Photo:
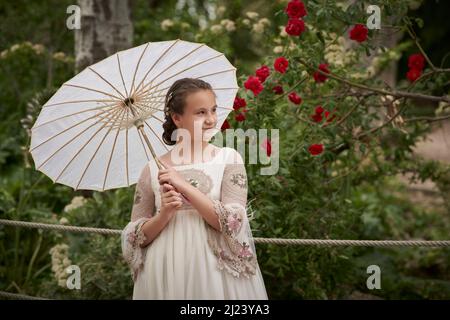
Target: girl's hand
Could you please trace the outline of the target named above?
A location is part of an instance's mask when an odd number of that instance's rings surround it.
[[[158,173],[158,178],[160,186],[161,185],[165,184],[169,184],[176,188],[178,191],[182,190],[185,185],[187,182],[186,181],[174,168],[162,161],[161,161],[163,165],[164,165],[166,169],[160,169]]]
[[[161,191],[161,203],[160,214],[170,220],[173,216],[176,210],[181,207],[182,203],[182,199],[180,193],[177,192],[174,187],[168,184],[163,184],[160,189]]]

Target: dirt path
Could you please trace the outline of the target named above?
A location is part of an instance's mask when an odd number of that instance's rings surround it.
[[[417,143],[413,149],[415,154],[426,159],[441,161],[445,163],[450,163],[450,121],[441,121],[433,124],[432,132],[423,140]],[[436,194],[438,190],[435,185],[430,179],[422,183],[410,183],[408,180],[409,175],[397,175],[400,181],[404,182],[408,187],[411,197],[414,202],[417,202],[438,205],[442,203],[443,199]]]

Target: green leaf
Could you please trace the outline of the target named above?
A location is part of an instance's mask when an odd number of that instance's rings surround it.
[[[416,22],[419,28],[423,28],[424,24],[424,23],[423,19],[419,18],[415,18],[415,22]]]
[[[325,42],[323,38],[322,34],[319,30],[317,33],[316,31],[316,35],[321,43],[324,44],[325,44]]]

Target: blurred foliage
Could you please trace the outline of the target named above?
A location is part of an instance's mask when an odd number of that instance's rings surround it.
[[[365,21],[364,1],[355,1],[353,5],[331,1],[307,1],[306,31],[298,38],[288,37],[280,33],[288,19],[284,11],[287,1],[154,1],[135,0],[133,4],[134,44],[180,38],[188,41],[203,42],[223,53],[238,69],[240,96],[247,100],[246,121],[237,123],[232,112],[229,120],[232,127],[280,129],[280,170],[275,176],[264,176],[259,173],[262,165],[248,165],[249,188],[256,219],[252,221],[253,237],[356,239],[447,239],[450,227],[450,177],[448,165],[418,158],[412,154],[412,146],[432,128],[425,122],[412,122],[404,126],[388,126],[360,141],[355,140],[354,133],[369,130],[380,120],[383,102],[378,95],[364,97],[345,94],[346,87],[335,80],[317,84],[299,59],[303,59],[314,66],[327,60],[332,72],[369,86],[389,89],[379,76],[393,62],[399,65],[398,89],[437,95],[448,93],[448,74],[437,74],[412,86],[405,80],[407,57],[418,50],[406,35],[395,47],[387,49],[371,40],[376,31],[369,31],[369,41],[345,49],[344,56],[330,55],[329,47],[347,36],[348,26]],[[64,26],[68,1],[17,1],[0,3],[0,176],[0,218],[7,219],[121,229],[128,223],[134,188],[106,191],[78,203],[80,192],[55,183],[34,168],[28,151],[31,127],[43,104],[63,82],[73,77],[74,68],[73,35]],[[449,248],[395,248],[278,246],[257,244],[259,261],[270,299],[335,299],[349,297],[356,290],[388,299],[448,299],[450,295]],[[0,226],[0,290],[61,299],[131,299],[132,283],[129,271],[122,260],[119,237],[47,231]],[[393,24],[403,27],[402,17],[408,15],[422,18],[423,27],[419,32],[425,49],[438,66],[448,67],[448,45],[442,45],[442,31],[449,31],[447,20],[434,18],[434,12],[448,12],[446,3],[429,1],[416,8],[413,1],[384,1],[370,1],[380,5],[383,13],[393,18]],[[49,252],[53,246],[68,243],[70,260],[81,267],[82,289],[71,291],[59,286]],[[398,173],[412,173],[415,181],[432,180],[439,187],[440,205],[412,202],[407,189],[394,178]],[[342,117],[359,105],[341,125],[320,126],[308,119],[318,104]],[[256,97],[243,87],[247,77],[263,64],[271,67],[271,74],[264,83],[265,89]],[[374,263],[382,269],[382,290],[371,291],[366,288],[366,267]],[[408,102],[402,117],[434,113],[435,104],[424,106]],[[284,55],[289,61],[288,73],[282,74],[273,71],[273,59]],[[311,143],[323,143],[326,147],[324,153],[313,158],[307,151]],[[294,90],[304,99],[300,107],[288,101],[287,94]],[[286,95],[274,96],[270,89],[275,85],[282,85]]]

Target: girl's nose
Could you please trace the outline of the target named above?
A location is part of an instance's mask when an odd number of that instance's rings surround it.
[[[214,116],[210,115],[212,116],[207,117],[207,119],[205,121],[207,125],[211,125],[214,124],[215,121]]]

